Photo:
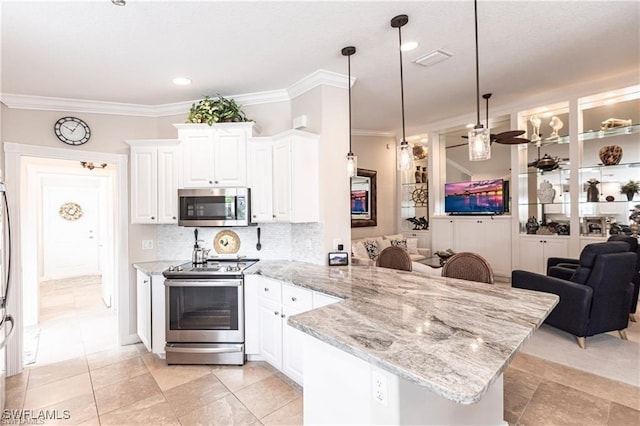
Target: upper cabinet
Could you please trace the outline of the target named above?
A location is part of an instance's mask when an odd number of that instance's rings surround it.
[[[239,123],[217,123],[211,126],[204,124],[173,124],[178,130],[178,137],[181,141],[183,153],[183,179],[182,186],[186,188],[247,186],[247,174],[246,170],[247,154],[247,141],[251,137],[254,122],[241,122]]]
[[[272,153],[273,145],[271,137],[257,137],[249,139],[247,151],[248,151],[247,170],[248,185],[251,190],[251,216],[252,222],[259,223],[266,223],[275,221],[275,215],[273,209],[273,157]]]
[[[177,223],[177,191],[180,181],[180,149],[179,140],[169,139],[163,140],[131,140],[126,142],[131,146],[131,223],[148,224],[166,224]]]

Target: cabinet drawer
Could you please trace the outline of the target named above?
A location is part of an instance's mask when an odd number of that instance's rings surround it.
[[[266,278],[262,278],[259,282],[259,286],[258,291],[259,297],[265,298],[276,302],[281,304],[282,290],[282,286],[280,282],[276,281]]]
[[[309,290],[285,284],[282,284],[282,301],[283,305],[293,308],[295,312],[303,312],[312,309],[312,292]]]

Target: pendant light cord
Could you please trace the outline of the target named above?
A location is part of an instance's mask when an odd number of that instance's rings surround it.
[[[351,107],[351,82],[350,59],[350,55],[347,56],[348,60],[348,91],[349,113],[349,155],[353,155],[352,148],[352,138],[351,123],[352,119],[351,114],[352,116]]]
[[[402,45],[401,26],[398,27],[399,35],[399,40],[400,62],[400,70],[401,92],[401,102],[402,124],[402,139],[401,144],[406,143],[405,126],[405,120],[404,101],[403,78],[403,66]]]
[[[479,60],[478,37],[478,30],[477,7],[477,0],[474,0],[474,12],[475,34],[475,45],[476,67],[476,91],[477,121],[476,128],[481,128],[480,119],[480,106],[479,83]]]

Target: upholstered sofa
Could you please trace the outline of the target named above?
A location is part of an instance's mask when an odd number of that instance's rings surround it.
[[[352,265],[357,265],[370,266],[375,265],[375,261],[377,254],[385,248],[393,245],[401,247],[406,249],[413,262],[431,257],[431,250],[427,248],[418,248],[418,238],[407,238],[402,234],[394,234],[351,240]]]

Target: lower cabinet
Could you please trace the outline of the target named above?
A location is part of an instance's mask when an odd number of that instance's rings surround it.
[[[288,325],[287,320],[290,316],[327,305],[342,300],[324,294],[256,275],[246,275],[245,280],[245,349],[248,356],[257,355],[281,371],[299,384],[303,385],[303,343],[304,333]]]
[[[565,237],[542,235],[534,235],[530,236],[520,236],[519,258],[518,269],[520,269],[541,274],[546,274],[547,259],[550,257],[568,257],[568,239]]]
[[[148,275],[138,270],[137,273],[136,290],[137,300],[137,333],[145,347],[151,352],[161,355],[165,354],[165,342],[166,329],[165,318],[166,314],[165,307],[165,289],[164,284],[165,278],[161,275]]]

